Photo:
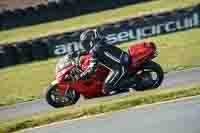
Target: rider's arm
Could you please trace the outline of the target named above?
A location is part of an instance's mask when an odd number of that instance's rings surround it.
[[[82,73],[81,72],[80,79],[86,80],[89,76],[90,75],[94,73],[96,69],[97,65],[97,60],[96,53],[92,53],[92,55],[90,59],[90,63],[87,69]]]

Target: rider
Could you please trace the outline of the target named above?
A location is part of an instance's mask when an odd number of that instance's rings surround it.
[[[80,74],[79,80],[80,79],[86,80],[89,76],[95,72],[98,63],[104,66],[110,70],[109,74],[104,82],[103,91],[104,94],[109,95],[113,92],[115,92],[117,85],[120,81],[122,78],[127,72],[128,65],[130,61],[129,56],[126,52],[122,51],[120,48],[107,44],[106,39],[99,35],[99,32],[98,34],[97,29],[89,29],[82,33],[80,37],[80,41],[82,45],[87,52],[91,54],[90,64],[86,70]]]

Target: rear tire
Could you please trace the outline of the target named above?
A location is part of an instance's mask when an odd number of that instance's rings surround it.
[[[139,91],[141,91],[149,89],[154,89],[159,87],[163,81],[164,77],[164,72],[160,65],[152,61],[145,63],[138,71],[136,75],[137,75],[136,78],[137,76],[137,81],[136,81],[137,83],[135,89]],[[156,74],[156,79],[154,80],[152,76],[153,76],[151,72],[152,72]],[[147,80],[145,79],[146,77],[147,79]]]
[[[47,89],[46,96],[47,97],[45,97],[48,104],[56,108],[59,108],[75,104],[79,99],[80,98],[80,94],[74,90],[72,89],[68,89],[66,92],[65,97],[62,96],[61,97],[57,88],[57,85],[52,85]]]

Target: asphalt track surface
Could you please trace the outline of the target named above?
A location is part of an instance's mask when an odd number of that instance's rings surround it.
[[[50,111],[55,110],[55,109],[50,106],[46,103],[44,99],[38,99],[40,100],[30,101],[32,102],[20,103],[15,105],[4,107],[0,107],[0,122],[7,121],[7,120],[23,116],[28,116],[35,113]],[[171,72],[165,75],[164,81],[162,85],[162,88],[168,88],[181,85],[181,86],[185,84],[186,85],[200,82],[200,68],[192,68],[194,69],[190,69],[182,71],[175,72]],[[82,101],[77,104],[84,103],[94,103],[95,101],[96,100],[98,101],[98,99],[91,99],[91,100]],[[120,95],[127,95],[127,93],[124,93]],[[113,97],[104,97],[108,99],[111,98]],[[100,99],[102,99],[101,97]]]
[[[195,97],[185,100],[160,104],[154,104],[149,106],[145,106],[140,108],[131,108],[125,111],[111,113],[96,117],[92,117],[88,119],[82,119],[73,121],[66,121],[37,128],[27,129],[20,133],[82,133],[135,133],[192,133],[200,133],[200,127],[199,125],[200,121],[200,96]]]

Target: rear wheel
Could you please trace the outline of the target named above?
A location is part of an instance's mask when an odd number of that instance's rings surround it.
[[[163,70],[160,65],[152,61],[145,63],[138,71],[136,74],[136,78],[137,82],[135,89],[138,90],[144,90],[158,88],[161,84],[164,78],[164,74]]]
[[[66,90],[65,95],[64,97],[60,95],[60,94],[57,88],[57,85],[54,85],[50,86],[47,90],[46,95],[46,99],[47,103],[56,108],[64,107],[67,106],[72,105],[76,103],[80,97],[80,95],[77,91],[76,93],[76,90],[70,89]]]

